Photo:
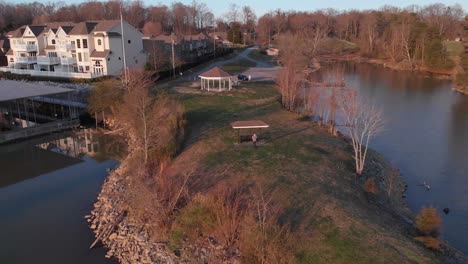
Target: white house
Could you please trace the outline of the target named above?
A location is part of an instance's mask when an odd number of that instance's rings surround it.
[[[11,44],[11,48],[7,54],[8,67],[0,67],[0,71],[7,71],[20,74],[29,74],[33,76],[49,76],[71,78],[91,78],[109,75],[119,75],[122,71],[124,63],[123,48],[125,48],[125,55],[127,68],[143,68],[146,63],[146,55],[143,49],[142,33],[125,21],[123,21],[124,34],[122,34],[120,20],[103,20],[101,21],[89,21],[77,23],[66,22],[24,26],[7,34]]]

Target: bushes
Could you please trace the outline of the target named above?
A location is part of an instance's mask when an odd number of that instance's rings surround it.
[[[441,218],[438,214],[435,208],[431,207],[427,207],[429,208],[422,208],[421,212],[417,215],[416,222],[416,226],[419,231],[423,234],[428,235],[437,235],[439,231],[441,223]]]
[[[416,222],[416,226],[419,231],[424,236],[419,236],[414,238],[428,248],[434,250],[441,250],[441,244],[439,240],[436,236],[438,235],[441,223],[441,218],[438,214],[435,208],[431,207],[426,208],[422,208],[421,212],[417,215]]]
[[[420,237],[415,237],[415,240],[421,243],[426,247],[433,250],[441,250],[441,244],[439,239],[429,236],[418,236]]]
[[[378,194],[379,190],[377,184],[375,182],[374,178],[370,178],[366,180],[364,184],[364,189],[367,193],[375,195]]]
[[[288,227],[279,225],[277,221],[280,210],[274,209],[271,203],[271,196],[258,195],[250,190],[246,185],[232,184],[228,185],[222,184],[212,189],[209,193],[203,195],[197,194],[189,204],[182,209],[177,217],[173,232],[182,232],[190,241],[203,243],[205,237],[210,237],[221,244],[226,251],[233,252],[239,248],[243,262],[248,263],[294,263],[295,257],[292,244],[293,236]]]

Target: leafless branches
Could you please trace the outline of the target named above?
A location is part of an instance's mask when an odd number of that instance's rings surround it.
[[[383,130],[383,122],[382,113],[380,109],[374,105],[367,102],[358,97],[357,93],[349,88],[340,98],[339,104],[343,118],[345,122],[344,129],[347,135],[351,140],[354,153],[355,167],[357,175],[362,175],[364,168],[369,143],[371,139]]]

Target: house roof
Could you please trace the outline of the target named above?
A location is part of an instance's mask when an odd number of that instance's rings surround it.
[[[87,35],[91,33],[97,24],[98,23],[92,22],[81,22],[77,24],[73,27],[73,29],[67,34],[72,35]]]
[[[174,44],[178,44],[181,42],[182,38],[180,35],[174,34],[166,35],[168,34],[161,34],[157,36],[150,36],[149,38],[147,37],[148,40],[158,41],[162,41],[166,43],[171,44],[172,42],[172,40],[174,40]]]
[[[18,99],[27,98],[38,96],[49,95],[54,94],[65,93],[74,91],[74,90],[43,84],[31,83],[22,81],[4,80],[0,80],[0,89],[3,93],[0,93],[0,101],[6,101]]]
[[[220,77],[218,78],[227,77],[231,77],[232,75],[223,70],[218,67],[215,67],[199,75],[199,77],[210,78],[215,78]]]
[[[44,25],[29,25],[28,28],[30,29],[34,36],[36,36],[36,37],[40,35],[47,27]]]
[[[105,58],[110,54],[110,50],[98,51],[94,50],[91,54],[90,57],[95,58]]]
[[[11,31],[7,33],[7,36],[11,38],[18,38],[22,37],[23,34],[25,30],[26,26],[23,26],[17,29],[18,30]]]
[[[100,31],[107,32],[109,31],[116,26],[120,24],[120,20],[102,20],[98,21],[94,21],[94,23],[97,23],[94,29],[94,31]]]
[[[218,40],[227,40],[227,32],[213,32],[208,34],[212,38],[216,38]]]
[[[184,36],[186,40],[200,40],[207,39],[210,37],[208,36],[207,35],[203,33],[198,33],[200,34],[192,35],[186,35]]]
[[[61,26],[62,30],[67,34],[69,34],[69,32],[75,27],[73,26]]]

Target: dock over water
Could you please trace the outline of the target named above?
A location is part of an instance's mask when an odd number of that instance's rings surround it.
[[[77,90],[41,83],[9,80],[0,80],[0,144],[6,143],[14,140],[51,133],[68,129],[74,128],[79,126],[79,112],[85,108],[86,104],[73,100]]]

